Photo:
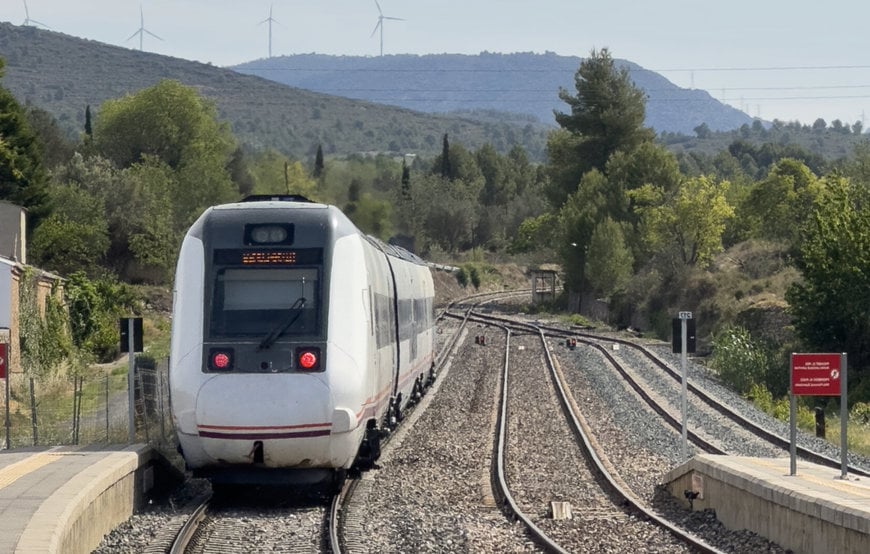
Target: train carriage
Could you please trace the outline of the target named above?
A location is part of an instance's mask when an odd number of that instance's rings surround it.
[[[299,197],[254,197],[242,202],[211,207],[194,223],[183,241],[176,273],[169,377],[173,416],[183,457],[194,473],[219,482],[314,482],[339,475],[356,464],[371,463],[379,453],[379,440],[410,402],[421,394],[433,376],[433,283],[428,267],[412,254],[364,235],[336,207],[309,202]]]

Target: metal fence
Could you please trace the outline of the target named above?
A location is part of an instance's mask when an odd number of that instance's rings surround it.
[[[129,417],[128,372],[126,367],[87,376],[37,378],[18,373],[10,375],[8,412],[6,408],[6,392],[0,388],[0,415],[5,423],[5,433],[0,448],[39,446],[101,444],[125,444],[129,442]],[[175,440],[169,406],[168,375],[168,360],[162,360],[155,368],[137,364],[134,373],[134,403],[135,441],[148,443],[162,451],[174,450]],[[0,387],[6,384],[0,380]]]

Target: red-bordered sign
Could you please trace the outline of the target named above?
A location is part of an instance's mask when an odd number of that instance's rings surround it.
[[[6,379],[7,367],[8,364],[7,359],[7,343],[0,343],[0,379]]]
[[[797,396],[839,396],[841,392],[841,354],[835,353],[791,353],[791,393]]]

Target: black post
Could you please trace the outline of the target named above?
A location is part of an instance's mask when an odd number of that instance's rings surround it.
[[[38,443],[38,436],[37,417],[35,395],[35,387],[34,380],[32,377],[29,379],[30,387],[31,417],[32,421],[32,430],[33,446],[36,446]]]
[[[74,379],[72,414],[72,443],[77,445],[76,435],[77,437],[77,422],[76,418],[78,413],[77,407],[78,409],[77,402],[79,401],[78,390],[78,377],[74,375]]]
[[[825,438],[826,434],[825,419],[824,409],[821,407],[815,407],[815,432],[816,436],[821,438]]]

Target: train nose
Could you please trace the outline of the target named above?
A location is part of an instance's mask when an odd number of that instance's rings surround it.
[[[220,375],[203,385],[197,396],[196,407],[197,429],[206,453],[215,460],[231,464],[259,463],[270,467],[303,465],[314,467],[328,463],[332,408],[328,387],[317,375],[283,374]]]

